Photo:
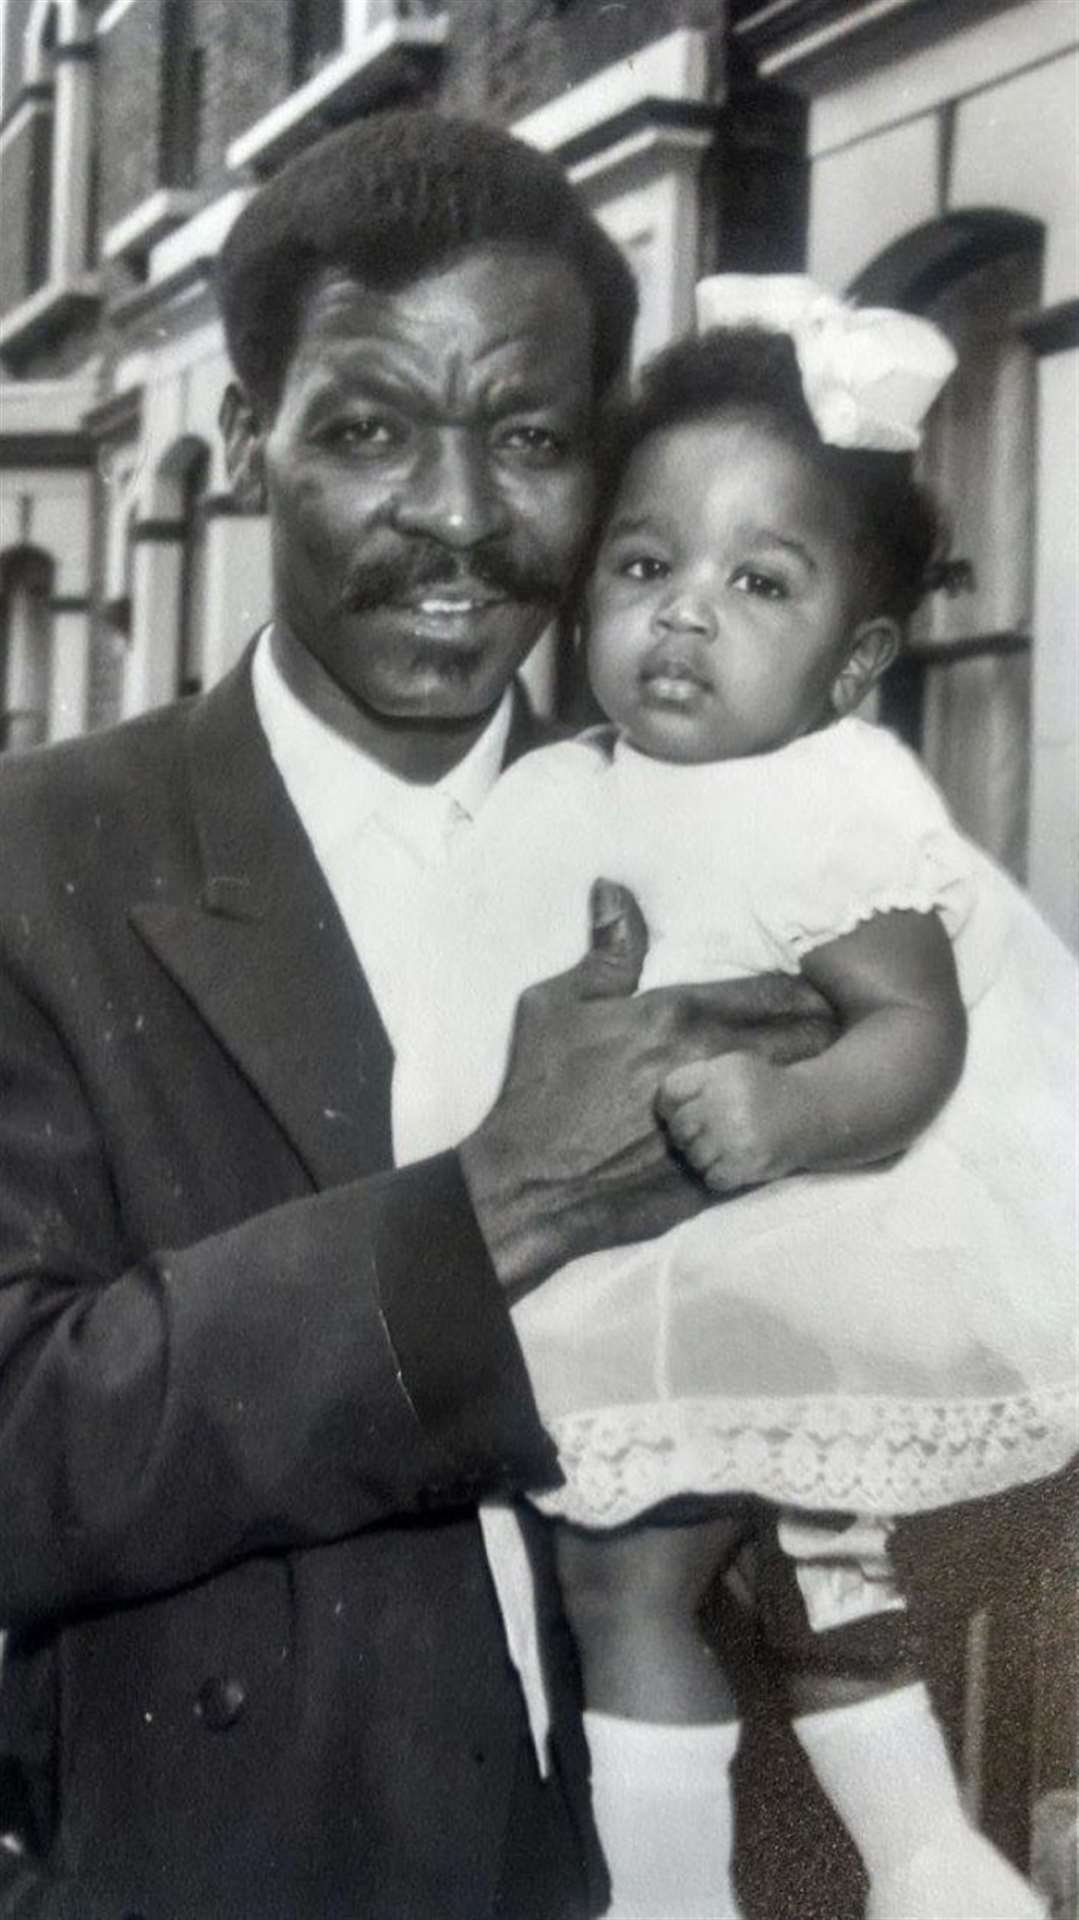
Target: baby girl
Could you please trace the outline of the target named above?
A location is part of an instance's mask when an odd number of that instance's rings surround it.
[[[895,1517],[982,1496],[1057,1471],[1075,1450],[1074,1100],[1061,1047],[1076,987],[1068,958],[1013,886],[960,834],[913,756],[854,712],[892,661],[940,540],[936,513],[911,472],[922,417],[954,360],[936,330],[905,315],[853,312],[798,278],[763,284],[720,277],[699,289],[703,335],[653,362],[622,425],[609,509],[587,595],[588,670],[609,727],[527,757],[501,779],[451,872],[436,974],[417,962],[414,1049],[398,1062],[394,1123],[399,1160],[464,1138],[497,1097],[522,987],[571,964],[583,948],[589,885],[600,874],[633,890],[651,936],[641,986],[800,971],[836,1009],[841,1037],[819,1058],[783,1067],[737,1051],[671,1072],[655,1089],[658,1121],[719,1203],[659,1240],[592,1255],[557,1274],[513,1309],[541,1412],[558,1445],[566,1484],[540,1503],[560,1520],[565,1597],[582,1652],[596,1811],[614,1883],[614,1916],[736,1916],[723,1783],[737,1740],[730,1691],[694,1613],[714,1569],[768,1537],[803,1612],[806,1651],[792,1680],[796,1733],[867,1863],[872,1920],[1024,1920],[1042,1909],[1023,1881],[967,1821],[930,1699],[904,1652],[865,1657],[873,1628],[903,1615],[887,1551]],[[486,1516],[492,1563],[523,1677],[522,1586],[509,1507]]]

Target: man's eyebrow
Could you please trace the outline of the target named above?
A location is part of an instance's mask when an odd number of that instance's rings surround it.
[[[535,369],[520,369],[491,377],[487,391],[501,403],[505,398],[516,404],[549,405],[561,399],[565,391],[565,381],[556,372],[546,376]]]
[[[347,401],[356,396],[368,395],[405,398],[414,391],[409,381],[385,365],[355,362],[350,367],[323,365],[314,373],[306,397],[307,407]]]

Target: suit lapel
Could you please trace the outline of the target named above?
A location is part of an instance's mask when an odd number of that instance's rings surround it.
[[[200,885],[192,905],[145,903],[132,910],[137,929],[283,1127],[317,1187],[327,1187],[392,1165],[389,1092],[393,1052],[366,980],[328,887],[270,756],[256,716],[250,674],[252,648],[231,675],[185,714],[190,800],[198,844]],[[518,688],[506,751],[507,763],[548,737]]]
[[[201,887],[191,905],[143,904],[132,915],[140,933],[286,1131],[316,1186],[327,1187],[391,1165],[389,1094],[392,1051],[370,991],[329,890],[268,751],[255,714],[248,653],[232,674],[185,715],[191,804],[200,853]]]

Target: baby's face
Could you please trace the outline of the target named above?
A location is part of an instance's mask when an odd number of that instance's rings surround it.
[[[752,415],[725,414],[667,429],[647,439],[632,457],[600,548],[588,593],[590,677],[602,708],[639,750],[669,761],[706,762],[763,753],[813,729],[832,713],[833,687],[849,653],[856,618],[850,536],[844,517],[809,460]]]

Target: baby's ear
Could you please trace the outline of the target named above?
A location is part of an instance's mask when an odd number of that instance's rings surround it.
[[[899,626],[891,617],[879,616],[862,623],[855,631],[848,656],[832,687],[831,701],[834,712],[841,717],[855,710],[893,661],[900,646],[901,636]]]

